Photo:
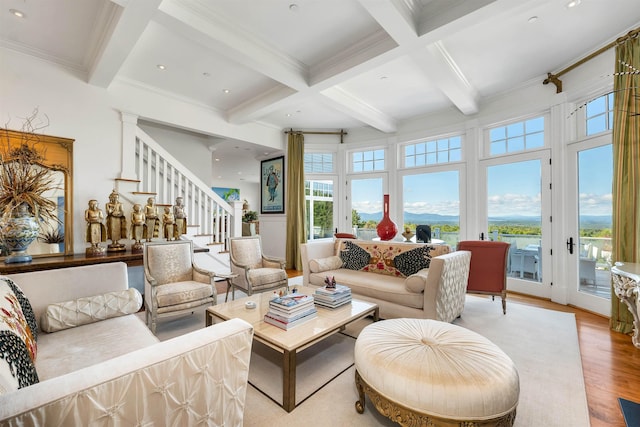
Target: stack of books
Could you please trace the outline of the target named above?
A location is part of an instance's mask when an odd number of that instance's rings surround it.
[[[324,286],[315,290],[314,296],[315,304],[325,307],[332,308],[336,308],[351,302],[352,298],[351,289],[344,285],[335,284],[335,287],[330,287]]]
[[[282,329],[287,330],[299,324],[316,317],[317,313],[314,303],[314,297],[310,295],[294,294],[284,296],[275,298],[269,301],[269,309],[263,318],[265,322],[278,327]]]

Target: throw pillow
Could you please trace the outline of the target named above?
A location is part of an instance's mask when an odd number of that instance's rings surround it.
[[[343,262],[341,258],[337,256],[331,256],[324,258],[312,259],[309,263],[310,271],[314,273],[332,270],[342,268]]]
[[[22,310],[24,316],[30,328],[31,333],[35,341],[37,341],[37,335],[38,329],[34,312],[30,303],[19,286],[11,279],[5,276],[0,276],[0,280],[4,281],[11,289],[15,295],[19,303]]]
[[[347,240],[344,243],[345,250],[340,251],[340,257],[343,263],[343,268],[354,270],[361,270],[369,264],[370,254],[366,250],[355,244]]]
[[[41,318],[41,327],[44,332],[54,332],[115,317],[136,313],[140,308],[142,304],[142,298],[139,292],[134,288],[130,288],[122,291],[116,291],[94,296],[81,298],[49,305]]]
[[[17,286],[7,278],[0,279],[0,394],[39,382],[34,364],[37,351],[37,344],[30,325],[24,314],[16,291],[28,305],[28,301]],[[28,308],[32,308],[29,303]]]
[[[407,251],[397,255],[394,260],[395,262],[395,266],[403,275],[407,277],[425,268],[429,268],[431,257],[430,252],[431,250],[431,246],[424,246]]]

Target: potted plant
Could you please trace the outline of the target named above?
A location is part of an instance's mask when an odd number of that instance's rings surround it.
[[[38,135],[34,132],[48,125],[48,120],[43,126],[35,123],[38,113],[37,108],[31,115],[25,119],[19,138],[11,137],[10,132],[5,127],[3,140],[0,147],[0,238],[3,244],[11,253],[5,260],[6,263],[31,261],[31,256],[26,253],[26,249],[36,238],[40,234],[41,224],[59,224],[57,213],[58,205],[45,194],[60,187],[52,176],[48,168],[43,165],[43,154],[37,149]]]
[[[58,253],[63,251],[64,245],[64,234],[61,230],[56,227],[48,227],[45,231],[41,232],[37,239],[39,241],[50,245],[50,253]]]
[[[247,211],[243,216],[243,222],[250,222],[255,221],[258,219],[258,215],[256,211]]]

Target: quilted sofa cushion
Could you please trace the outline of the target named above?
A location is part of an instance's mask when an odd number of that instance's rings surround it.
[[[136,313],[140,308],[142,304],[142,298],[138,290],[134,288],[130,288],[124,291],[116,291],[90,297],[81,298],[49,305],[43,314],[41,320],[41,329],[46,332],[54,332],[119,316]]]
[[[29,301],[24,296],[20,288],[10,278],[0,277],[0,395],[39,382],[35,367],[35,363],[37,352],[37,329]]]
[[[416,244],[401,242],[388,242],[346,239],[335,239],[335,254],[339,256],[344,263],[343,268],[387,275],[397,277],[407,277],[424,268],[429,268],[430,258],[449,253],[451,248],[447,245],[434,245]]]

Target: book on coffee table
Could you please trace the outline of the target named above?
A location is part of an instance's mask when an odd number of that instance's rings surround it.
[[[275,326],[285,330],[289,330],[291,328],[307,321],[316,317],[317,317],[317,311],[314,306],[313,311],[306,312],[304,316],[293,319],[284,319],[280,318],[276,315],[272,314],[271,312],[267,312],[264,317],[264,322]]]
[[[352,299],[351,289],[344,285],[335,284],[335,287],[329,287],[325,286],[318,288],[314,291],[314,301],[316,305],[328,308],[336,308],[350,303]]]

